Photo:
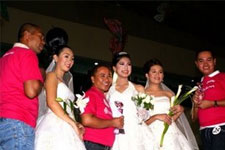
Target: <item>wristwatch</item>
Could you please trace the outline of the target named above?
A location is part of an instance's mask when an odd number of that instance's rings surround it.
[[[214,101],[214,107],[218,107],[218,105],[217,101],[218,100]]]

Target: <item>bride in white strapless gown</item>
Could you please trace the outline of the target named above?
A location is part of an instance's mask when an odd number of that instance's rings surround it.
[[[159,150],[192,150],[191,147],[186,138],[183,134],[179,129],[174,121],[173,120],[171,125],[170,125],[168,130],[164,138],[163,147]],[[166,114],[169,112],[170,106],[170,100],[169,98],[165,96],[160,96],[162,97],[155,97],[153,101],[154,105],[154,109],[149,111],[151,117],[152,116],[159,114]],[[150,124],[149,127],[152,130],[154,138],[156,139],[157,145],[160,145],[160,141],[163,129],[164,129],[164,122],[159,120],[156,120]]]
[[[194,136],[187,120],[183,113],[184,108],[180,105],[176,105],[171,108],[170,105],[170,98],[175,95],[171,90],[162,83],[164,77],[163,68],[161,62],[157,59],[151,59],[145,63],[144,68],[145,75],[147,79],[146,87],[145,89],[145,93],[154,96],[153,102],[154,108],[151,110],[149,110],[150,118],[145,121],[153,133],[153,136],[158,146],[160,145],[161,136],[164,129],[164,123],[168,123],[170,125],[164,137],[163,146],[159,150],[198,150],[198,146]],[[169,110],[173,111],[173,115],[171,118],[168,114]],[[179,129],[178,127],[179,124]]]
[[[72,127],[66,122],[57,116],[48,108],[47,113],[40,118],[37,124],[35,136],[35,150],[75,150],[73,149],[80,150],[85,150],[85,148],[83,142],[81,141],[76,133]],[[59,97],[63,99],[69,99],[73,100],[74,99],[74,95],[66,85],[62,82],[61,81],[58,85],[57,90],[57,97]],[[67,113],[68,111],[70,117],[74,119],[70,109],[71,108],[67,107]]]
[[[65,45],[61,45],[56,48],[54,52],[53,59],[51,66],[52,66],[49,73],[48,71],[45,82],[46,96],[46,100],[48,105],[46,113],[39,118],[37,124],[35,134],[35,150],[75,150],[73,149],[80,150],[86,150],[82,140],[80,138],[82,137],[83,129],[81,125],[77,124],[74,118],[70,107],[67,107],[67,115],[63,109],[63,103],[56,101],[57,98],[74,100],[75,97],[73,93],[67,86],[63,81],[63,78],[66,72],[73,66],[74,60],[74,56],[73,52],[70,47]]]

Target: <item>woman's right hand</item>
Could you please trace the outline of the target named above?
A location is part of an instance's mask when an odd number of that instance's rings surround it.
[[[165,114],[159,114],[155,116],[157,120],[163,121],[164,122],[170,125],[171,125],[172,121],[172,119],[169,115]]]

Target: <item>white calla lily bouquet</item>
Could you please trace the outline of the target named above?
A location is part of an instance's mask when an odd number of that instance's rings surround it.
[[[180,96],[182,87],[182,85],[179,85],[178,88],[177,94],[175,96],[171,97],[171,101],[170,103],[171,105],[169,106],[173,107],[173,106],[181,104],[183,101],[190,97],[191,94],[199,88],[196,86],[194,86],[191,90]],[[170,126],[166,123],[164,123],[164,129],[162,135],[161,134],[160,147],[164,146],[163,145],[163,143],[164,137],[169,127]],[[172,111],[169,111],[168,115],[170,116],[174,116],[173,115]]]
[[[83,95],[78,94],[74,95],[76,96],[76,99],[74,100],[67,99],[63,99],[59,97],[56,98],[57,103],[58,102],[62,102],[63,104],[63,108],[65,113],[68,114],[70,114],[67,111],[67,107],[69,107],[72,113],[75,120],[76,120],[76,115],[77,117],[76,110],[77,109],[79,109],[81,115],[83,113],[86,106],[89,101],[89,99],[87,96],[85,99],[85,94],[83,91]]]

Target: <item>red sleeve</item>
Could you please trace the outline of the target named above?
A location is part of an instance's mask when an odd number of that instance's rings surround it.
[[[97,108],[96,101],[96,95],[92,93],[88,92],[87,94],[86,92],[86,97],[90,98],[89,99],[89,101],[87,105],[88,106],[86,106],[83,114],[94,114],[95,116],[96,112],[96,106]]]
[[[43,82],[43,80],[38,64],[38,59],[35,53],[31,51],[27,51],[27,52],[23,57],[23,59],[21,63],[22,80],[24,81],[31,80],[41,80],[39,81]]]
[[[224,92],[225,90],[225,73],[221,74],[223,75],[222,78],[222,85]]]

